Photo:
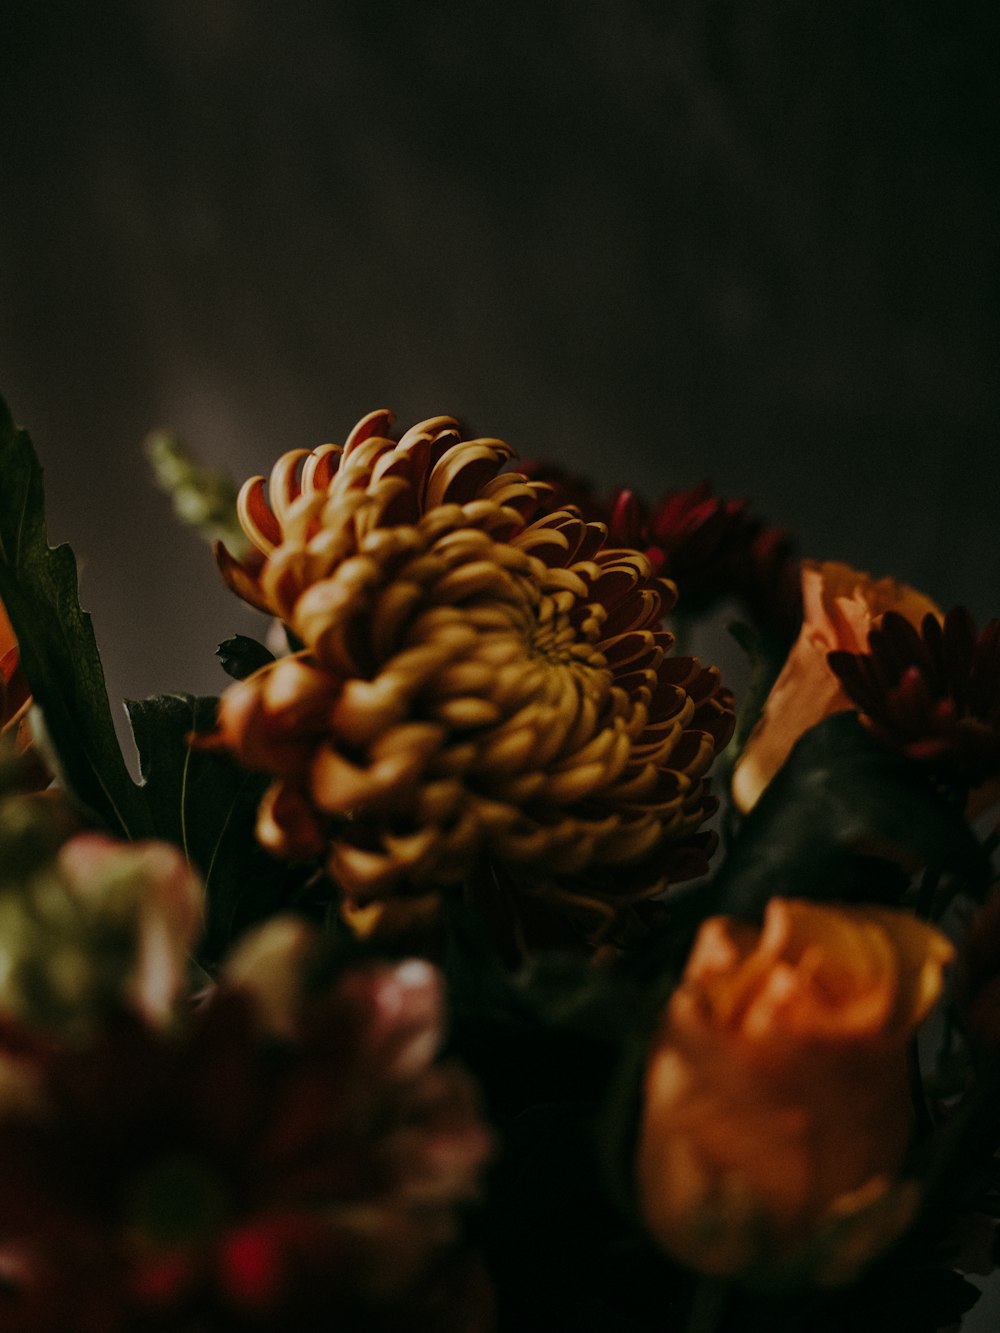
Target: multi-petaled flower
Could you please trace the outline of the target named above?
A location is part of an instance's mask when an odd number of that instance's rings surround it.
[[[1000,620],[992,619],[980,633],[965,608],[953,608],[943,619],[927,614],[918,627],[899,614],[890,611],[868,635],[867,652],[831,652],[828,662],[849,698],[858,706],[867,725],[881,740],[957,784],[974,786],[1000,774]]]
[[[697,1270],[728,1277],[844,1285],[908,1226],[919,1202],[920,1186],[904,1169],[912,1122],[908,1049],[943,989],[943,973],[955,950],[940,932],[906,911],[772,898],[760,927],[728,917],[713,917],[702,923],[681,982],[668,1003],[648,1063],[637,1159],[639,1198],[649,1230],[665,1250]]]
[[[202,927],[204,903],[202,884],[179,849],[161,840],[120,843],[96,833],[75,833],[58,852],[8,883],[0,883],[0,1010],[26,1024],[80,1037],[91,1032],[111,1007],[132,1007],[153,1024],[168,1023],[185,982],[188,958]],[[45,824],[37,820],[26,827],[36,849],[60,835],[59,806],[50,802]]]
[[[168,1034],[126,1013],[83,1047],[15,1047],[5,1031],[0,1054],[21,1077],[18,1097],[0,1094],[0,1279],[4,1327],[34,1333],[72,1326],[86,1333],[279,1330],[487,1329],[457,1308],[453,1320],[424,1318],[424,1302],[435,1302],[438,1274],[460,1236],[459,1213],[478,1193],[478,1178],[493,1142],[478,1116],[473,1086],[464,1072],[437,1059],[442,1023],[442,987],[435,969],[421,961],[353,969],[311,996],[305,987],[275,1014],[274,983],[262,970],[295,971],[296,928],[278,919],[263,929],[282,938],[251,947],[252,967],[234,960],[232,974],[178,1033]]]
[[[328,869],[353,905],[469,881],[486,864],[563,906],[591,908],[607,929],[627,905],[703,868],[712,837],[700,828],[715,806],[705,776],[732,729],[731,695],[695,658],[671,658],[672,637],[661,624],[676,592],[639,551],[608,546],[606,526],[585,521],[576,509],[544,510],[545,487],[504,468],[514,454],[495,439],[463,440],[452,418],[433,418],[392,439],[390,413],[375,412],[356,425],[345,445],[286,453],[271,473],[268,504],[263,477],[247,483],[240,496],[241,521],[255,549],[243,563],[219,550],[221,571],[239,596],[284,621],[303,648],[226,691],[213,744],[229,747],[241,761],[276,777],[261,808],[258,833],[264,843],[285,857],[325,854]]]

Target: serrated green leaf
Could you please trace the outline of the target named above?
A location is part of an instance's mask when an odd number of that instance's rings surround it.
[[[28,435],[15,427],[5,401],[0,402],[0,595],[18,639],[22,665],[62,769],[61,775],[73,794],[114,832],[129,838],[147,835],[152,827],[143,795],[131,778],[117,742],[103,672],[90,617],[79,605],[76,560],[68,544],[50,548],[46,536],[42,472]]]
[[[257,806],[269,779],[246,770],[225,754],[194,749],[188,743],[189,735],[213,728],[218,700],[177,694],[126,702],[140,759],[141,776],[157,836],[176,843],[203,876],[207,901],[207,926],[199,961],[213,965],[241,931],[287,905],[287,867],[262,850],[254,836]]]
[[[989,874],[987,859],[960,812],[933,787],[915,764],[875,742],[851,711],[834,715],[805,734],[741,826],[718,875],[701,895],[700,912],[720,911],[750,918],[759,918],[769,897],[862,898],[869,896],[872,852],[902,857],[959,876],[974,892],[985,885]]]

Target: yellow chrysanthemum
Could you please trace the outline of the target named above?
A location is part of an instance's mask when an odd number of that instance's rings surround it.
[[[221,572],[239,596],[285,622],[304,648],[233,685],[222,699],[215,743],[276,777],[260,810],[258,833],[264,844],[285,857],[324,854],[329,872],[354,906],[470,881],[487,864],[521,891],[597,912],[601,934],[626,906],[702,869],[713,839],[699,828],[715,807],[704,777],[732,730],[731,698],[712,669],[689,657],[671,658],[672,637],[661,625],[677,594],[637,551],[605,548],[606,529],[569,508],[538,517],[547,488],[505,468],[514,452],[498,439],[463,440],[452,418],[434,417],[392,440],[390,413],[374,412],[355,426],[345,445],[286,453],[266,481],[255,477],[241,491],[239,516],[255,551],[241,563],[219,548]]]

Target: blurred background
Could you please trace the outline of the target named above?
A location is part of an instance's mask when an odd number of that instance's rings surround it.
[[[945,605],[963,599],[979,617],[1000,612],[1000,453],[997,449],[997,0],[813,4],[792,0],[508,0],[503,4],[360,0],[105,0],[99,4],[8,5],[0,32],[0,388],[43,457],[52,537],[73,543],[114,701],[168,689],[216,692],[226,683],[212,653],[221,638],[259,625],[223,588],[201,540],[177,525],[140,452],[145,433],[164,425],[239,478],[268,468],[282,450],[342,438],[372,407],[391,406],[404,424],[445,411],[531,455],[652,495],[706,478],[797,534],[804,552],[911,580]],[[968,1327],[995,1328],[985,1302]]]
[[[944,604],[964,599],[978,616],[1000,612],[1000,453],[997,449],[996,61],[1000,11],[994,0],[816,4],[777,0],[507,0],[507,4],[368,0],[106,0],[100,5],[53,3],[8,6],[0,42],[0,387],[45,463],[51,534],[74,545],[114,699],[170,689],[218,691],[217,641],[256,622],[220,585],[207,552],[152,485],[140,442],[152,427],[172,427],[207,461],[242,477],[267,468],[284,449],[342,439],[360,414],[387,405],[404,424],[445,411],[533,456],[654,494],[705,478],[798,534],[803,551],[911,580]]]

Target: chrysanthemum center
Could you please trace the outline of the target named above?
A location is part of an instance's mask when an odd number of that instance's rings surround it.
[[[587,665],[602,669],[606,666],[605,660],[590,640],[573,622],[565,606],[560,604],[566,598],[543,594],[535,607],[524,638],[529,656],[553,666]]]

